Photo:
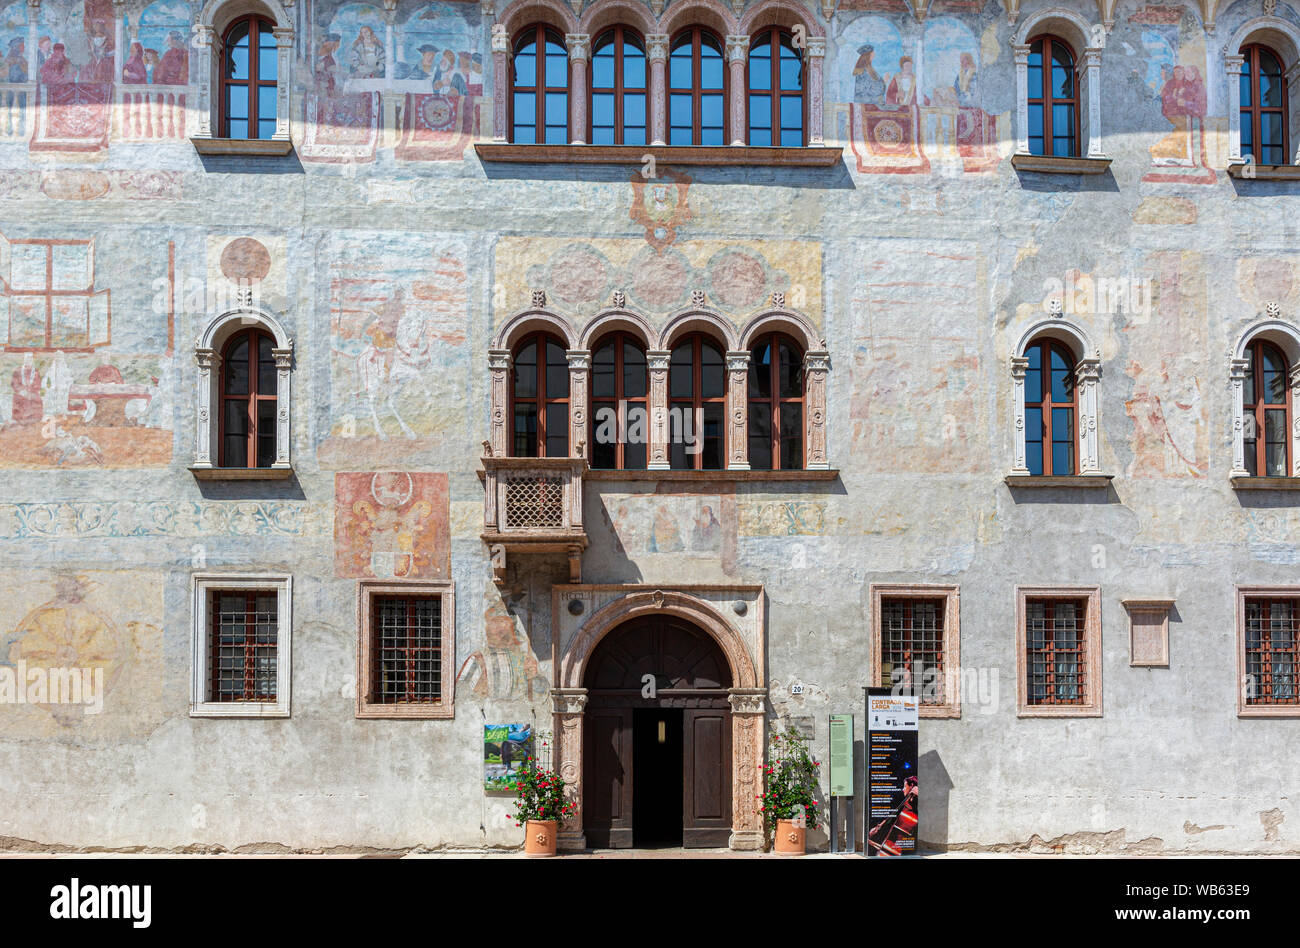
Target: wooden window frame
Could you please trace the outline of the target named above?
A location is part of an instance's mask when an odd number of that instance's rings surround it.
[[[1293,409],[1290,376],[1292,368],[1283,349],[1265,338],[1255,337],[1247,344],[1247,359],[1251,367],[1247,379],[1252,382],[1252,391],[1247,392],[1243,385],[1243,394],[1251,397],[1253,401],[1242,403],[1243,418],[1253,419],[1255,428],[1255,471],[1251,477],[1290,477],[1293,470],[1292,445],[1292,427]],[[1266,426],[1267,410],[1284,410],[1284,445],[1286,454],[1282,474],[1278,475],[1267,473],[1267,453]],[[1282,403],[1271,403],[1264,401],[1265,396],[1262,367],[1262,356],[1265,348],[1271,349],[1281,361],[1283,368],[1285,397]],[[1241,436],[1243,440],[1243,457],[1249,462],[1248,446],[1249,441],[1243,429]]]
[[[513,39],[510,47],[508,68],[509,86],[507,90],[507,125],[510,143],[515,141],[515,115],[514,104],[516,91],[530,92],[535,95],[534,117],[534,144],[545,145],[545,100],[547,94],[563,92],[566,98],[565,145],[571,138],[572,109],[570,69],[567,58],[568,48],[562,31],[545,22],[536,22],[518,31]],[[565,85],[561,87],[546,86],[545,44],[547,33],[559,38],[559,43],[566,51]],[[531,33],[536,51],[537,63],[533,86],[518,86],[515,80],[516,72],[514,61],[520,44]]]
[[[1102,629],[1100,587],[1016,587],[1017,710],[1020,718],[1099,717],[1103,716],[1102,687]],[[1028,672],[1027,605],[1030,600],[1082,601],[1084,605],[1084,655],[1081,663],[1084,677],[1082,702],[1073,704],[1030,704],[1028,698]]]
[[[650,456],[649,436],[651,427],[650,406],[650,376],[647,349],[640,337],[630,332],[616,330],[603,335],[591,349],[593,378],[589,384],[589,398],[588,415],[591,427],[587,456],[593,470],[627,470],[625,453],[626,441],[620,436],[615,445],[616,461],[614,468],[595,468],[594,463],[596,434],[600,426],[597,416],[598,408],[612,406],[617,413],[621,404],[626,404],[630,414],[631,409],[639,405],[644,411],[644,427],[646,434],[645,450],[646,466],[630,470],[647,470]],[[636,347],[646,359],[645,396],[628,398],[624,393],[624,346],[627,342]],[[596,353],[607,344],[614,345],[615,394],[613,398],[595,396],[594,371]],[[619,430],[621,434],[627,422],[627,418],[619,418]]]
[[[682,37],[689,34],[691,39],[692,83],[690,91],[692,99],[692,140],[689,146],[674,146],[679,147],[702,147],[702,98],[706,90],[702,90],[702,34],[707,33],[717,42],[722,54],[722,125],[723,145],[727,145],[731,134],[730,71],[724,38],[719,36],[707,27],[696,24],[683,28],[673,35],[668,45],[664,94],[666,133],[669,145],[672,146],[672,124],[671,101],[673,94],[683,94],[688,90],[673,88],[672,83],[672,54]],[[708,94],[717,94],[717,90],[709,89]]]
[[[1043,452],[1041,476],[1072,476],[1078,474],[1080,468],[1079,391],[1077,361],[1069,346],[1053,338],[1037,338],[1025,348],[1025,358],[1029,359],[1029,352],[1035,348],[1041,348],[1040,369],[1040,400],[1034,403],[1025,398],[1025,465],[1029,468],[1030,454],[1028,431],[1029,425],[1028,418],[1030,409],[1039,409],[1043,419]],[[1071,470],[1058,472],[1054,470],[1052,419],[1053,409],[1070,408],[1073,419],[1073,432],[1071,442]],[[1071,389],[1073,396],[1069,402],[1056,403],[1052,400],[1051,369],[1051,354],[1053,350],[1059,351],[1067,359]]]
[[[670,412],[673,407],[686,404],[687,399],[673,396],[671,392],[671,353],[686,344],[692,345],[692,395],[691,400],[693,430],[700,441],[701,450],[693,455],[687,455],[692,466],[675,470],[716,471],[725,470],[729,456],[730,426],[727,421],[728,388],[731,384],[726,362],[726,346],[710,334],[697,331],[683,334],[674,340],[670,349],[667,406]],[[707,404],[720,404],[723,408],[723,418],[721,444],[721,468],[702,468],[704,456],[703,443],[704,436],[703,407]],[[705,398],[702,394],[702,351],[704,342],[710,343],[723,357],[722,366],[724,387],[723,396]],[[670,442],[667,453],[671,470],[672,452]]]
[[[614,121],[614,145],[623,145],[625,136],[624,95],[628,93],[640,93],[645,103],[645,146],[649,145],[653,137],[651,129],[652,105],[649,86],[650,69],[649,52],[644,37],[634,28],[619,23],[600,33],[592,44],[587,66],[588,74],[587,142],[594,142],[594,98],[597,93],[613,95],[615,108]],[[624,54],[625,38],[628,34],[640,44],[645,62],[645,85],[640,88],[624,88]],[[594,86],[594,65],[596,52],[600,45],[600,41],[612,33],[615,47],[614,70],[614,88]]]
[[[191,675],[190,716],[220,718],[283,718],[290,717],[292,653],[292,577],[285,574],[235,573],[196,573],[191,575]],[[278,619],[276,650],[276,695],[274,700],[212,701],[212,641],[214,592],[237,593],[275,593],[277,597]]]
[[[249,91],[249,105],[247,121],[252,137],[240,140],[262,140],[257,133],[262,118],[259,113],[257,92],[263,87],[278,88],[279,65],[277,61],[277,80],[264,80],[260,78],[261,43],[260,37],[262,32],[274,33],[274,24],[270,19],[251,12],[235,19],[223,32],[220,61],[218,94],[219,126],[222,138],[230,139],[230,120],[227,91],[232,86],[248,87]],[[230,79],[227,74],[231,53],[230,37],[238,27],[248,24],[249,79]],[[278,57],[278,40],[276,48]],[[276,99],[278,105],[278,91]]]
[[[1250,43],[1241,48],[1240,53],[1243,57],[1242,70],[1247,75],[1251,91],[1251,106],[1239,106],[1241,120],[1250,121],[1251,139],[1250,153],[1258,165],[1272,164],[1263,161],[1262,128],[1262,114],[1280,114],[1282,121],[1282,142],[1283,158],[1288,159],[1290,152],[1289,123],[1288,119],[1289,103],[1289,92],[1284,61],[1274,48],[1258,43]],[[1282,105],[1277,107],[1264,107],[1260,101],[1260,78],[1259,51],[1265,51],[1272,55],[1280,68],[1281,96]],[[1283,165],[1290,164],[1289,160],[1284,160]]]
[[[808,140],[808,99],[806,85],[806,75],[808,71],[807,57],[794,46],[792,35],[778,26],[771,26],[763,29],[751,37],[746,60],[746,93],[744,101],[746,142],[753,147],[806,147]],[[767,93],[771,106],[772,123],[769,130],[772,136],[771,146],[754,146],[751,140],[752,130],[750,119],[750,98],[754,95],[762,95],[765,91],[750,89],[749,60],[752,56],[756,40],[768,42],[770,51],[770,88]],[[782,38],[790,38],[790,46],[800,61],[800,87],[798,93],[801,103],[801,115],[800,142],[798,146],[788,146],[781,143],[780,106],[782,98],[794,97],[794,93],[782,89],[780,85],[780,51]]]
[[[1063,38],[1053,34],[1038,34],[1028,41],[1032,55],[1036,47],[1043,62],[1041,89],[1027,89],[1027,108],[1037,104],[1043,106],[1043,157],[1062,157],[1079,158],[1083,154],[1081,135],[1080,112],[1080,78],[1079,59],[1072,45]],[[1060,43],[1070,55],[1073,97],[1058,99],[1052,95],[1051,80],[1051,43]],[[1072,107],[1073,121],[1073,148],[1068,156],[1055,156],[1053,141],[1053,105],[1068,104]],[[1026,143],[1034,138],[1026,128]],[[1030,146],[1030,154],[1034,154]]]
[[[261,402],[277,403],[278,397],[278,366],[277,371],[277,392],[273,395],[263,395],[258,390],[260,361],[259,356],[260,342],[264,337],[275,349],[275,337],[268,331],[259,327],[250,327],[233,333],[222,347],[217,383],[218,401],[218,467],[227,469],[225,436],[226,402],[242,402],[248,405],[247,463],[234,469],[258,469],[272,465],[258,465],[258,418],[257,405]],[[247,395],[227,395],[224,390],[228,363],[227,354],[242,339],[248,339],[249,381]],[[272,424],[278,438],[278,424],[272,412]]]
[[[1235,615],[1237,666],[1237,717],[1242,718],[1300,718],[1300,704],[1249,703],[1248,698],[1249,687],[1246,648],[1246,621],[1248,600],[1265,599],[1275,600],[1282,599],[1290,600],[1300,605],[1300,586],[1237,586]]]
[[[355,717],[361,719],[454,719],[454,693],[456,672],[455,613],[455,584],[449,581],[405,582],[395,583],[376,580],[363,580],[358,583],[357,604],[357,625],[358,633]],[[439,647],[441,658],[441,700],[434,702],[379,702],[373,700],[373,667],[375,655],[375,629],[373,603],[376,598],[390,596],[409,598],[435,597],[441,600],[441,627]]]
[[[766,342],[771,348],[772,356],[769,365],[769,398],[754,398],[749,395],[749,380],[752,376],[746,375],[746,435],[748,439],[750,427],[749,407],[756,404],[767,405],[771,413],[771,449],[773,462],[770,470],[805,470],[807,465],[807,374],[803,367],[803,361],[806,355],[802,347],[792,335],[778,331],[770,331],[760,335],[750,344],[751,363],[750,374],[757,370],[757,363],[753,359],[753,353]],[[801,455],[798,466],[793,468],[782,468],[780,410],[782,404],[800,404],[801,434]],[[798,354],[800,363],[801,393],[798,397],[784,397],[779,394],[778,380],[780,376],[779,355],[779,344],[783,340]]]
[[[956,719],[961,717],[960,611],[959,586],[954,584],[871,584],[871,641],[870,670],[872,683],[880,683],[883,663],[884,605],[887,600],[943,600],[943,672],[939,686],[942,701],[932,703],[918,702],[921,718]]]
[[[549,341],[559,345],[562,351],[568,351],[562,338],[545,330],[535,330],[521,337],[511,351],[512,372],[509,382],[508,414],[509,420],[509,457],[520,457],[515,452],[515,411],[518,401],[537,405],[537,454],[533,457],[546,458],[546,406],[550,404],[565,404],[568,408],[566,425],[572,425],[572,378],[569,378],[568,393],[562,398],[547,397],[545,385],[546,366],[545,359],[545,343]],[[532,397],[516,398],[514,372],[518,353],[531,342],[537,343],[537,395]],[[566,456],[572,453],[573,444],[567,443]],[[566,439],[570,429],[566,429]]]

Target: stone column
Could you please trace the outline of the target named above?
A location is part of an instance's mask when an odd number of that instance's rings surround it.
[[[765,727],[764,700],[767,690],[732,688],[727,696],[731,707],[732,737],[732,792],[733,828],[729,843],[730,849],[755,851],[764,849],[766,844],[766,828],[759,810],[758,797],[764,792],[763,767],[765,748]]]
[[[203,25],[194,25],[191,46],[196,50],[198,85],[198,107],[194,112],[196,116],[196,128],[193,133],[195,137],[211,138],[213,134],[212,126],[213,110],[211,96],[214,78],[214,61],[219,52],[217,40],[213,29]]]
[[[395,9],[386,15],[385,34],[385,64],[384,73],[385,85],[391,85],[396,72],[396,64],[395,53],[396,49],[395,38],[396,32],[395,21]]]
[[[647,466],[648,470],[666,470],[670,468],[670,458],[668,450],[668,376],[671,350],[647,350],[647,357],[649,376],[649,452]]]
[[[731,145],[736,146],[745,146],[747,138],[745,99],[747,85],[746,74],[749,40],[747,35],[727,35],[725,42],[726,57],[730,74],[729,121],[731,135]]]
[[[276,458],[272,466],[276,468],[290,468],[292,435],[291,431],[292,379],[291,373],[293,349],[289,348],[273,348],[271,352],[277,366],[277,410],[276,433]]]
[[[1028,62],[1031,49],[1029,45],[1012,44],[1016,75],[1016,90],[1017,120],[1015,154],[1029,154],[1028,133],[1028,80],[1027,76]]]
[[[1300,80],[1300,59],[1284,73],[1285,87],[1288,101],[1284,103],[1285,108],[1290,112],[1295,93],[1291,91],[1297,88],[1295,83]],[[1298,132],[1293,123],[1287,122],[1287,129],[1289,138],[1286,144],[1286,153],[1291,156],[1291,163],[1300,165],[1300,147],[1293,149],[1291,145],[1293,141],[1298,141]]]
[[[507,97],[509,84],[509,39],[503,29],[500,31],[494,30],[491,35],[491,45],[493,68],[493,141],[499,143],[505,143],[508,139],[507,119],[508,115]]]
[[[1024,357],[1013,357],[1011,361],[1012,369],[1014,408],[1013,430],[1014,444],[1014,464],[1011,473],[1015,475],[1030,475],[1026,461],[1026,421],[1025,398],[1025,381],[1030,360]]]
[[[488,356],[490,379],[490,452],[493,457],[508,457],[510,453],[508,407],[512,356],[509,349],[489,349]]]
[[[807,144],[811,146],[824,146],[824,92],[823,69],[826,50],[826,40],[821,37],[808,37],[806,41],[806,50],[808,69],[808,77],[806,94],[808,98],[808,131]]]
[[[829,353],[822,349],[806,352],[804,364],[805,383],[806,469],[811,470],[829,470],[826,437],[826,386],[830,363]]]
[[[665,145],[667,141],[667,93],[666,68],[669,49],[669,36],[665,34],[651,34],[646,36],[646,41],[649,64],[649,78],[650,140],[652,145]]]
[[[1105,154],[1101,115],[1101,68],[1102,49],[1094,47],[1090,47],[1084,50],[1088,91],[1088,145],[1086,154],[1087,158],[1105,158]]]
[[[1076,373],[1079,396],[1079,474],[1100,474],[1098,443],[1098,383],[1100,376],[1100,360],[1096,358],[1080,359]]]
[[[570,138],[571,144],[586,144],[588,118],[587,114],[588,106],[587,98],[588,61],[590,50],[590,36],[586,34],[566,34],[565,39],[569,54],[570,66],[569,108]],[[538,61],[539,71],[543,68],[542,58],[539,54]],[[543,131],[539,128],[539,139]]]
[[[581,850],[586,848],[582,802],[582,769],[583,713],[587,700],[587,690],[583,688],[552,688],[551,692],[554,719],[555,769],[566,783],[565,797],[574,807],[558,833],[557,848],[569,850]]]
[[[748,370],[751,355],[747,349],[725,352],[728,376],[727,393],[727,470],[749,470],[747,430]]]
[[[591,354],[590,350],[567,350],[570,378],[569,409],[569,430],[570,458],[585,458],[590,444],[588,418]]]
[[[1228,155],[1227,160],[1229,165],[1242,163],[1240,117],[1240,74],[1244,58],[1239,52],[1224,57],[1224,64],[1228,93]]]
[[[276,130],[272,137],[276,140],[286,141],[291,140],[290,127],[290,118],[289,91],[291,87],[291,78],[293,43],[294,32],[292,28],[277,28],[272,29],[277,41],[277,69],[278,67]]]
[[[25,51],[26,55],[28,82],[37,83],[39,78],[38,73],[39,12],[40,0],[28,0],[28,34]],[[35,107],[36,103],[34,101],[31,106]]]
[[[215,425],[212,404],[214,377],[220,363],[220,356],[211,348],[197,348],[195,352],[198,392],[196,420],[196,435],[194,467],[210,468],[214,466],[212,457],[213,431]]]

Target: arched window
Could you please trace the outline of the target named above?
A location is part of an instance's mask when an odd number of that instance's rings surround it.
[[[723,352],[710,337],[693,332],[679,340],[671,352],[669,368],[669,440],[670,468],[677,469],[718,470],[723,468],[725,455],[724,430],[726,391],[726,374]]]
[[[752,347],[748,379],[748,451],[750,468],[755,470],[800,469],[804,468],[804,380],[802,351],[790,337],[777,333],[760,336]]]
[[[514,351],[511,415],[513,419],[512,457],[552,457],[565,458],[569,456],[569,369],[566,349],[559,339],[547,333],[537,332],[524,337]]]
[[[249,14],[234,21],[223,36],[220,95],[222,136],[232,139],[271,139],[276,129],[277,76],[278,50],[271,20]]]
[[[1060,157],[1079,157],[1079,126],[1077,75],[1074,55],[1070,46],[1058,37],[1044,35],[1031,40],[1028,62],[1028,144],[1030,154]]]
[[[222,350],[220,367],[219,466],[227,468],[263,468],[272,466],[276,460],[277,364],[273,354],[274,341],[270,333],[257,329],[247,329],[234,334]]]
[[[1024,382],[1026,465],[1031,475],[1071,475],[1076,473],[1076,428],[1075,363],[1069,349],[1056,341],[1042,340],[1031,344],[1024,353],[1028,363]]]
[[[1268,47],[1252,44],[1241,49],[1243,59],[1240,76],[1240,115],[1241,149],[1243,155],[1253,155],[1255,162],[1261,165],[1288,165],[1288,143],[1286,109],[1286,83],[1280,59]]]
[[[644,145],[647,141],[647,60],[643,40],[629,28],[616,26],[599,36],[594,44],[590,64],[591,75],[590,142],[597,145]]]
[[[645,470],[647,464],[647,442],[649,437],[647,357],[639,339],[629,333],[615,332],[604,337],[593,351],[591,373],[591,418],[594,432],[591,448],[591,467],[599,469]]]
[[[524,29],[515,40],[512,64],[510,107],[511,113],[512,141],[519,144],[567,144],[569,140],[568,129],[568,93],[569,59],[563,36],[541,23]]]
[[[727,144],[727,72],[722,41],[704,28],[696,26],[682,31],[671,44],[669,60],[669,146],[719,146]]]
[[[1246,351],[1247,367],[1243,393],[1243,425],[1245,467],[1251,476],[1289,476],[1291,470],[1288,446],[1290,427],[1291,403],[1288,366],[1284,355],[1277,347],[1267,341],[1256,339],[1250,343]]]
[[[750,45],[748,67],[748,141],[750,145],[798,147],[804,145],[803,61],[793,45],[792,36],[773,26],[753,37]]]

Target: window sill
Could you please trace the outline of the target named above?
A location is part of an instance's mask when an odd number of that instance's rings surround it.
[[[1095,474],[1059,476],[1013,474],[1005,476],[1004,481],[1011,488],[1058,488],[1103,489],[1110,485],[1114,475]]]
[[[1237,718],[1300,718],[1300,706],[1292,705],[1256,705],[1245,707],[1239,707]]]
[[[191,706],[190,717],[197,718],[290,718],[288,705],[277,702],[203,702]]]
[[[589,481],[680,481],[709,482],[770,481],[779,482],[802,481],[832,481],[839,477],[839,469],[795,470],[614,470],[601,469],[588,471],[584,478]]]
[[[1107,157],[1096,158],[1043,156],[1026,154],[1014,154],[1011,159],[1011,164],[1016,170],[1047,174],[1096,175],[1106,173],[1113,160]]]
[[[575,145],[522,145],[510,143],[475,143],[475,151],[482,162],[608,164],[644,164],[647,155],[660,162],[682,165],[774,166],[830,167],[842,162],[842,149],[823,146],[787,147],[719,146],[674,146],[652,145],[641,146]]]
[[[1300,165],[1259,165],[1252,162],[1239,162],[1228,165],[1227,171],[1230,176],[1237,179],[1254,180],[1300,181]]]
[[[230,139],[203,137],[196,136],[190,139],[199,155],[212,156],[232,156],[255,157],[261,156],[282,157],[292,153],[293,143],[289,140],[270,139],[266,140]]]
[[[415,720],[454,719],[454,708],[450,705],[435,704],[417,705],[412,704],[400,705],[390,705],[362,703],[357,709],[355,717],[359,719],[374,720],[384,719],[395,720]]]
[[[188,468],[197,480],[282,480],[292,478],[294,470],[290,467],[248,468],[236,468],[202,467],[195,466]]]
[[[1277,490],[1284,491],[1291,491],[1300,490],[1300,477],[1258,476],[1231,476],[1230,482],[1234,490],[1245,491]]]
[[[1100,708],[1093,706],[1046,706],[1030,708],[1021,706],[1018,710],[1017,717],[1022,719],[1031,718],[1056,719],[1065,718],[1100,718],[1104,716]]]

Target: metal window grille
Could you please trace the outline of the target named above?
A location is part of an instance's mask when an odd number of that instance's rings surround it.
[[[274,590],[214,591],[211,595],[211,613],[210,700],[216,702],[273,701],[277,698],[278,596]]]
[[[901,684],[904,694],[918,693],[922,704],[941,704],[944,699],[943,683],[944,655],[944,620],[945,604],[943,599],[887,599],[882,602],[880,685],[889,687]]]
[[[564,524],[563,478],[528,475],[507,478],[505,492],[506,529],[549,528],[562,528]]]
[[[1300,646],[1297,641],[1300,610],[1300,599],[1255,599],[1246,600],[1245,639],[1246,671],[1250,685],[1247,691],[1247,705],[1300,705],[1300,693],[1297,688],[1297,665],[1300,661]]]
[[[1086,703],[1088,683],[1086,673],[1086,600],[1037,599],[1026,601],[1027,687],[1027,699],[1029,705],[1077,705]]]
[[[437,596],[404,597],[394,596],[376,596],[372,601],[372,677],[371,702],[387,704],[408,703],[435,703],[442,701],[441,598]]]

